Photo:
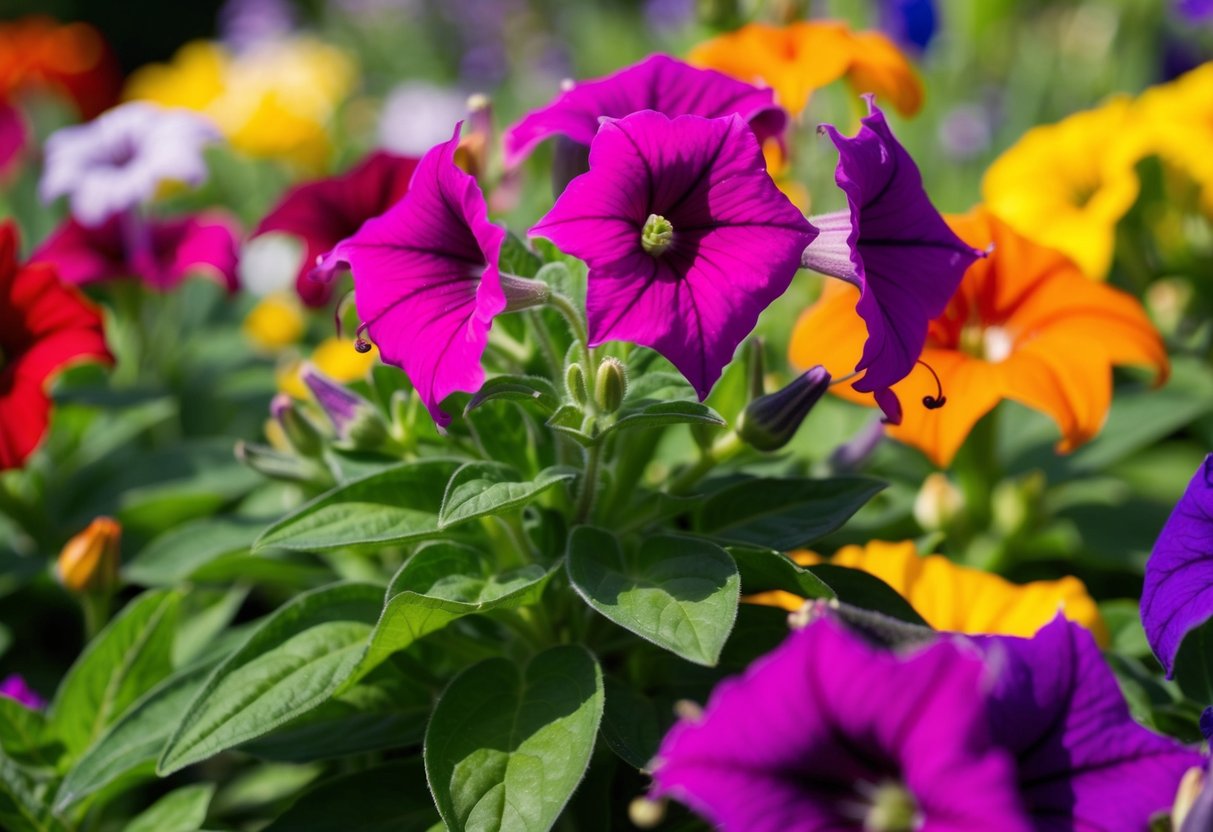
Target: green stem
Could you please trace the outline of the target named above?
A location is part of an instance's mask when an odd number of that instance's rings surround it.
[[[579,485],[573,520],[574,525],[584,523],[588,520],[593,508],[596,491],[602,452],[602,444],[594,444],[586,451],[586,462]]]
[[[86,643],[91,642],[108,623],[111,606],[112,596],[107,590],[103,592],[86,592],[80,597],[84,616]]]
[[[746,446],[735,431],[730,431],[718,440],[711,447],[704,450],[695,464],[687,468],[670,483],[667,490],[670,494],[679,495],[685,494],[716,466],[737,456]]]
[[[585,321],[581,313],[572,300],[561,294],[553,292],[548,302],[565,318],[571,329],[575,340],[582,346],[585,365],[585,377],[586,388],[588,393],[587,408],[593,416],[597,411],[597,405],[594,400],[593,393],[595,386],[597,367],[592,349],[588,346],[588,332]]]

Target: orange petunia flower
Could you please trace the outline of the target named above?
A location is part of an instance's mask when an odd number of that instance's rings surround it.
[[[950,226],[966,243],[979,248],[993,247],[990,256],[971,265],[945,313],[931,322],[922,360],[937,372],[947,404],[935,410],[913,405],[939,392],[931,371],[920,365],[892,390],[907,404],[902,425],[888,427],[889,435],[921,449],[936,465],[946,468],[976,422],[1005,397],[1047,414],[1060,427],[1059,452],[1069,452],[1098,434],[1111,403],[1113,365],[1140,365],[1152,368],[1160,385],[1170,372],[1164,344],[1137,300],[1116,289],[1090,281],[1072,261],[1060,253],[1029,241],[980,206],[968,215],[947,218]],[[859,360],[867,331],[853,310],[859,292],[841,281],[831,281],[819,301],[802,315],[794,330],[790,350],[792,364],[804,368],[822,363],[836,378],[851,372]],[[871,406],[871,397],[839,384],[831,392]]]
[[[753,23],[703,43],[691,50],[687,59],[692,64],[717,70],[750,83],[762,83],[774,89],[778,103],[795,115],[805,109],[812,92],[845,76],[858,93],[875,93],[881,101],[888,101],[903,115],[912,115],[920,109],[923,97],[922,83],[908,60],[887,36],[875,31],[852,32],[846,24],[838,21],[800,21],[783,27]]]

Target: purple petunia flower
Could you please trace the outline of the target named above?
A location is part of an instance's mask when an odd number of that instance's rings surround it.
[[[609,340],[625,340],[656,349],[679,369],[704,399],[739,345],[755,326],[759,314],[786,290],[798,268],[801,254],[818,232],[777,188],[767,173],[759,144],[741,116],[713,119],[687,115],[672,119],[653,111],[643,111],[619,120],[605,121],[590,147],[590,171],[575,179],[530,233],[551,239],[561,250],[582,259],[589,265],[587,307],[591,347]]]
[[[318,266],[319,259],[343,239],[354,234],[366,220],[384,213],[406,193],[419,160],[378,151],[369,155],[350,170],[342,175],[298,185],[290,190],[256,228],[253,237],[273,232],[283,232],[301,238],[305,244],[304,257],[296,278],[296,290],[303,301],[312,307],[328,303],[332,293],[332,271],[342,264],[335,262],[326,267]]]
[[[203,214],[197,216],[140,222],[136,227],[141,237],[139,244],[133,244],[124,217],[113,217],[93,229],[69,218],[32,255],[31,262],[52,262],[65,282],[80,285],[117,278],[137,277],[155,290],[168,291],[191,273],[202,273],[220,282],[230,291],[238,289],[236,226],[230,219],[221,214]]]
[[[760,143],[769,138],[782,138],[788,123],[787,112],[775,104],[773,90],[753,86],[712,70],[698,69],[665,55],[657,54],[606,77],[571,84],[548,106],[530,113],[504,133],[505,159],[508,166],[517,166],[541,141],[558,134],[581,148],[588,147],[598,131],[601,118],[621,118],[642,110],[654,110],[667,116],[696,115],[711,118],[740,115],[754,131]]]
[[[920,55],[925,52],[937,33],[939,12],[935,0],[880,0],[879,6],[880,27],[903,48]]]
[[[1213,0],[1174,0],[1174,7],[1177,12],[1188,21],[1197,24],[1206,23],[1213,18]]]
[[[339,263],[348,265],[353,273],[357,311],[385,362],[403,368],[438,426],[445,427],[451,419],[438,405],[455,391],[474,392],[484,383],[484,372],[480,364],[493,318],[508,307],[497,263],[506,231],[488,221],[486,201],[474,178],[455,166],[454,155],[459,139],[460,123],[451,139],[427,152],[418,165],[406,195],[381,215],[368,220],[356,233],[336,245],[324,258],[320,269],[330,271]]]
[[[943,312],[970,264],[985,254],[965,244],[948,226],[925,194],[917,165],[893,135],[872,96],[867,96],[869,112],[855,138],[842,137],[832,125],[821,126],[840,152],[835,178],[847,199],[848,211],[812,217],[822,234],[804,251],[803,267],[853,283],[862,292],[855,309],[867,325],[868,335],[861,358],[855,369],[864,373],[852,386],[859,391],[872,393],[892,425],[901,422],[901,407],[891,387],[910,373],[923,351],[929,322]]]
[[[29,687],[22,676],[15,674],[10,674],[0,684],[0,697],[5,697],[11,699],[32,710],[42,710],[46,704],[45,700]]]
[[[201,147],[221,137],[218,128],[200,114],[185,110],[164,108],[145,102],[131,102],[110,110],[89,123],[63,128],[51,135],[45,145],[46,164],[40,184],[40,195],[47,203],[61,196],[69,196],[71,215],[83,225],[94,227],[151,199],[163,182],[178,182],[197,186],[208,174]]]
[[[1173,676],[1175,658],[1186,635],[1213,617],[1213,455],[1209,455],[1202,463],[1160,533],[1147,564],[1140,606],[1142,622],[1150,645],[1169,678]]]
[[[985,668],[973,651],[944,640],[906,656],[872,646],[828,615],[791,634],[780,647],[754,663],[742,677],[724,681],[713,693],[700,719],[680,721],[665,737],[654,763],[654,794],[682,800],[726,832],[804,832],[875,829],[913,829],[936,832],[984,829],[994,832],[1027,832],[1032,829],[1016,789],[1014,758],[992,740],[983,696]]]

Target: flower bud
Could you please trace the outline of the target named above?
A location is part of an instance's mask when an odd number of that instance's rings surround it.
[[[278,424],[293,449],[300,454],[306,456],[315,456],[323,449],[324,438],[315,424],[301,412],[289,395],[279,393],[272,399],[270,407],[271,415]]]
[[[251,469],[268,478],[288,482],[303,482],[320,486],[332,485],[332,474],[316,460],[280,453],[267,446],[241,441],[237,441],[234,450],[236,458]]]
[[[361,450],[375,450],[381,448],[390,436],[389,428],[383,416],[373,404],[321,372],[312,363],[305,363],[300,371],[300,377],[317,403],[327,416],[338,438],[343,445]]]
[[[1016,480],[1003,480],[994,487],[991,497],[992,518],[994,527],[1004,537],[1010,537],[1027,529],[1039,513],[1039,506],[1045,486],[1044,476],[1041,472],[1035,471]]]
[[[566,368],[565,382],[566,391],[570,398],[578,407],[582,407],[586,404],[588,397],[585,381],[584,370],[580,364],[574,362]]]
[[[76,593],[107,592],[115,588],[118,582],[119,548],[122,526],[110,517],[98,517],[91,522],[89,526],[69,540],[61,551],[56,564],[56,570],[60,581],[68,589]]]
[[[664,820],[666,813],[666,802],[662,800],[653,800],[646,797],[637,797],[630,802],[628,809],[628,815],[632,825],[640,829],[648,829],[655,828]]]
[[[829,388],[831,376],[823,367],[817,366],[804,373],[781,390],[757,398],[750,402],[740,416],[737,433],[746,443],[761,451],[775,451],[785,446],[794,436],[804,419]]]
[[[1186,771],[1180,782],[1171,812],[1171,828],[1177,832],[1204,832],[1213,826],[1213,789],[1209,789],[1209,780],[1207,768],[1193,767]]]
[[[612,357],[606,357],[599,367],[595,382],[595,400],[600,410],[605,413],[613,413],[620,408],[627,391],[627,381],[626,370],[622,363]]]
[[[939,531],[950,525],[965,507],[962,492],[941,472],[933,472],[925,478],[913,506],[913,515],[920,526],[926,531]]]

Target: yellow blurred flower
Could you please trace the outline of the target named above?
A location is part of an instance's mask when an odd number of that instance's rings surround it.
[[[314,350],[309,360],[324,375],[343,383],[365,378],[375,363],[379,351],[374,347],[366,353],[360,353],[355,349],[351,340],[332,337],[321,342]],[[303,401],[308,398],[308,390],[298,374],[303,362],[298,359],[285,367],[278,374],[278,390]]]
[[[1191,71],[1170,82],[1147,89],[1137,100],[1136,117],[1141,127],[1139,135],[1141,155],[1156,154],[1168,165],[1177,169],[1192,179],[1200,187],[1202,209],[1213,215],[1213,61]]]
[[[913,67],[892,41],[878,31],[852,32],[845,23],[834,21],[798,21],[783,27],[753,23],[700,44],[689,52],[688,61],[695,65],[715,69],[747,82],[764,84],[774,89],[778,103],[795,115],[801,114],[814,91],[844,77],[858,93],[874,93],[881,102],[888,102],[903,115],[912,115],[920,109],[923,97],[923,86]]]
[[[249,313],[243,322],[243,330],[247,338],[260,348],[269,351],[274,351],[298,342],[305,332],[306,322],[304,309],[296,296],[282,291],[263,298]]]
[[[1080,580],[1070,575],[1056,580],[1014,584],[997,575],[959,565],[940,555],[919,556],[912,541],[893,542],[873,541],[862,547],[853,545],[842,548],[828,561],[835,565],[863,570],[883,580],[906,599],[932,627],[938,630],[968,633],[1031,636],[1061,611],[1066,617],[1090,630],[1101,645],[1109,644],[1109,635],[1095,603]],[[804,600],[787,592],[770,592],[747,597],[747,601],[796,610]],[[793,559],[802,565],[821,563],[824,559],[807,551],[792,552]]]
[[[990,165],[981,184],[986,208],[1025,237],[1070,256],[1089,278],[1105,278],[1112,260],[1116,225],[1134,203],[1140,187],[1134,167],[1142,155],[1144,134],[1132,102],[1126,97],[1116,97],[1097,109],[1078,112],[1056,123],[1032,128]]]
[[[198,41],[184,45],[168,64],[152,64],[134,72],[125,90],[125,98],[151,100],[166,106],[183,107],[204,113],[215,121],[234,147],[253,156],[284,158],[311,170],[323,167],[330,153],[329,125],[338,106],[351,91],[357,79],[356,67],[345,52],[315,39],[304,36],[266,42],[245,53],[233,54],[216,42]]]

